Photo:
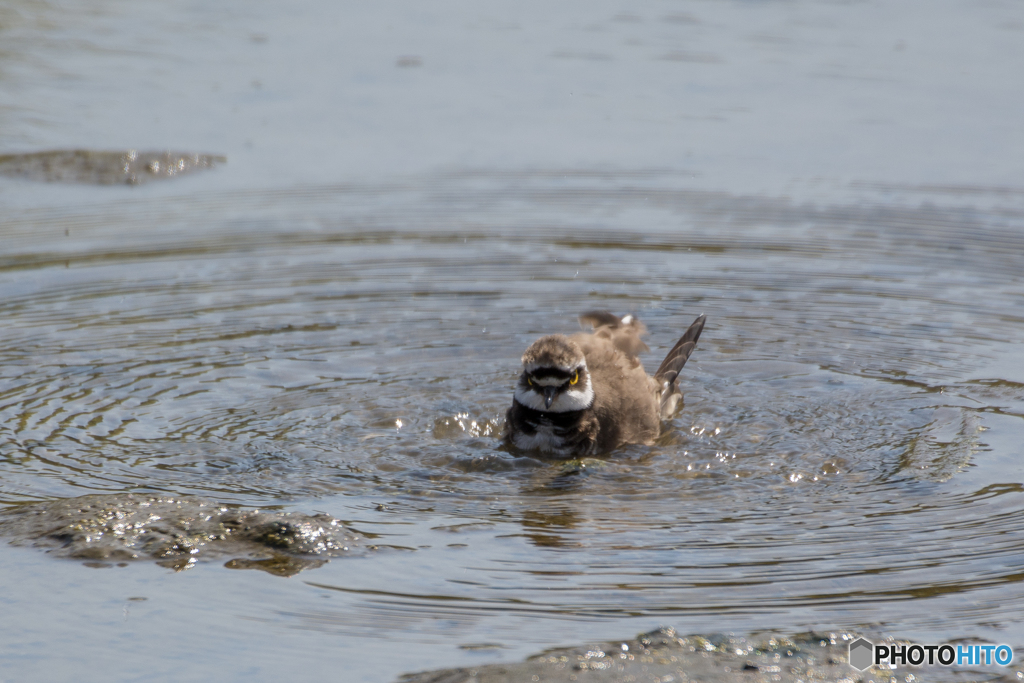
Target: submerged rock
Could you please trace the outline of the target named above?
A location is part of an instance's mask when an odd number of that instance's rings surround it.
[[[871,668],[859,672],[848,664],[849,643],[856,637],[848,633],[806,634],[791,637],[768,635],[746,637],[719,635],[678,637],[672,629],[663,628],[632,639],[579,647],[554,649],[532,657],[521,663],[499,664],[408,674],[401,677],[397,683],[518,683],[524,681],[545,681],[549,683],[615,683],[638,682],[683,683],[689,681],[763,683],[795,683],[799,681],[813,681],[817,683],[850,683],[881,681],[911,680],[979,680],[973,676],[963,677],[964,671],[934,667],[910,667],[897,670]],[[980,680],[1011,680],[1005,670],[989,670]]]
[[[197,498],[160,495],[111,494],[86,496],[18,506],[0,512],[0,534],[11,537],[11,544],[48,548],[54,554],[99,564],[149,558],[178,570],[189,568],[204,556],[242,555],[225,564],[230,568],[253,568],[284,576],[324,564],[331,557],[348,553],[357,548],[362,537],[329,515],[240,509]]]
[[[598,683],[633,681],[742,681],[782,683],[800,680],[856,682],[861,676],[846,663],[847,642],[840,638],[812,637],[802,640],[769,636],[759,640],[730,636],[696,636],[678,637],[672,629],[662,628],[629,640],[607,642],[603,644],[551,650],[515,664],[498,664],[404,675],[399,683],[510,683],[522,681],[584,681]]]
[[[209,168],[227,161],[225,156],[172,152],[67,150],[55,150],[33,153],[0,155],[0,175],[40,181],[107,185],[116,184],[137,185],[151,180],[169,178]]]

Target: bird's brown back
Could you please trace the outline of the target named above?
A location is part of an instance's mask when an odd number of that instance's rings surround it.
[[[620,327],[617,334],[578,334],[571,337],[584,353],[593,386],[595,399],[593,409],[600,426],[597,451],[611,450],[624,443],[653,443],[660,431],[657,383],[647,375],[639,358],[622,349],[637,349],[637,342],[645,347],[637,335],[627,335]]]

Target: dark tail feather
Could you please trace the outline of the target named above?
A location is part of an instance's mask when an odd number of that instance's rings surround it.
[[[676,380],[681,370],[695,348],[705,323],[706,317],[703,313],[691,325],[670,351],[659,367],[654,376],[661,387],[660,411],[663,418],[668,419],[675,411],[681,396]]]

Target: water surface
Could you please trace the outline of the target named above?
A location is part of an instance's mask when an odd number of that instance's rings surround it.
[[[1024,496],[1018,447],[1024,394],[1015,371],[1020,327],[1020,218],[1009,213],[884,205],[809,205],[688,190],[673,174],[473,173],[416,178],[393,184],[332,186],[271,194],[212,194],[84,211],[38,211],[8,219],[2,369],[3,500],[6,504],[124,491],[198,495],[227,504],[326,512],[374,538],[380,550],[301,573],[281,600],[263,599],[245,611],[273,632],[294,629],[382,648],[396,637],[430,646],[435,658],[404,670],[470,657],[516,655],[557,643],[669,624],[681,630],[849,628],[933,640],[973,636],[1018,642]],[[708,314],[708,327],[685,373],[685,407],[656,445],[567,464],[507,451],[498,440],[523,348],[540,333],[576,330],[575,313],[593,307],[635,313],[649,325],[652,368],[696,313]],[[237,573],[200,562],[199,582],[238,595]],[[148,572],[134,565],[113,570],[137,581]],[[437,644],[463,649],[439,657]],[[18,553],[7,562],[39,562]]]
[[[362,540],[359,550],[284,578],[238,557],[204,552],[185,572],[151,561],[72,561],[16,535],[0,544],[0,670],[13,680],[238,680],[334,678],[388,682],[407,672],[516,660],[545,649],[625,638],[666,625],[680,633],[848,631],[933,642],[974,637],[1023,649],[1024,389],[1024,156],[1019,129],[1024,17],[1016,3],[657,2],[641,9],[604,1],[496,9],[460,5],[223,4],[17,1],[0,11],[0,153],[58,150],[186,150],[226,156],[231,163],[192,176],[136,187],[59,186],[0,177],[0,505],[19,509],[82,496],[199,497],[225,509],[334,520]],[[540,334],[576,331],[576,314],[597,308],[638,315],[650,328],[649,370],[700,312],[709,322],[683,376],[685,406],[657,444],[567,464],[503,450],[498,439],[523,350]]]

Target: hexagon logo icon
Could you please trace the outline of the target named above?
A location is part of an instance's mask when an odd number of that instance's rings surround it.
[[[874,648],[873,644],[863,638],[859,638],[850,644],[849,649],[849,663],[854,669],[863,670],[872,665]]]

